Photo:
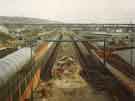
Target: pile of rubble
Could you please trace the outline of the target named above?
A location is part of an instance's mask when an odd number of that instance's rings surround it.
[[[63,78],[63,76],[65,76],[69,75],[75,71],[75,67],[74,64],[75,66],[74,59],[71,57],[64,56],[58,60],[54,66],[53,70],[52,71],[52,76],[55,78]],[[74,65],[74,69],[73,67]]]
[[[63,99],[61,98],[65,99],[65,95],[64,94],[68,92],[69,93],[74,91],[74,89],[78,89],[79,88],[84,87],[86,86],[86,82],[81,78],[80,73],[81,69],[79,65],[80,64],[77,64],[73,58],[73,57],[64,56],[59,59],[58,59],[54,65],[52,72],[52,79],[47,82],[40,81],[39,85],[34,94],[34,101],[40,101],[39,99],[42,99],[41,101],[43,101],[43,99],[45,99],[47,99],[44,101],[60,101],[57,99]]]
[[[54,82],[57,87],[64,88],[71,88],[78,87],[83,85],[84,86],[83,82],[84,84],[84,82],[82,78],[80,76],[80,72],[81,70],[80,65],[77,64],[73,58],[74,57],[70,57],[64,56],[57,61],[55,66],[52,72],[52,77],[54,78]]]

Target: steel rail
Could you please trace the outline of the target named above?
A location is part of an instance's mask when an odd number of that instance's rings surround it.
[[[124,91],[128,93],[130,96],[129,98],[132,99],[129,101],[134,101],[135,97],[133,94],[135,93],[135,81],[132,79],[123,74],[123,73],[114,67],[112,67],[109,63],[105,62],[107,63],[104,65],[104,61],[101,57],[100,58],[94,50],[92,50],[87,51],[93,55],[91,56],[94,56],[96,60],[100,62],[97,62],[95,62],[92,66],[96,66],[96,63],[99,64],[100,63],[101,64],[100,67],[104,68],[105,69],[110,73],[111,73],[114,78],[118,81],[121,86],[123,86],[123,89],[126,89]],[[91,60],[90,59],[91,58],[93,57],[86,57],[89,58],[89,60],[90,61],[88,62],[93,61]],[[90,63],[89,62],[88,64],[87,66],[89,66]],[[87,59],[83,61],[86,61],[85,64],[87,61]],[[87,49],[88,50],[88,47],[85,46]],[[80,50],[81,52],[81,49]],[[100,65],[97,65],[98,66]]]

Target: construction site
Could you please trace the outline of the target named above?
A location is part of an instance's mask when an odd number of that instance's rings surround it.
[[[30,24],[26,25],[19,24],[15,25],[4,25],[9,29],[10,33],[15,33],[15,30],[18,29],[27,28],[32,34],[27,35],[23,34],[24,30],[16,33],[22,33],[18,36],[17,34],[3,43],[3,45],[1,41],[0,58],[0,101],[134,101],[135,99],[135,59],[134,60],[135,55],[134,51],[135,45],[134,35],[135,29],[135,24],[48,24],[34,25]],[[12,41],[12,44],[7,42]],[[22,26],[20,27],[14,27],[16,26]],[[35,32],[40,34],[35,34]]]

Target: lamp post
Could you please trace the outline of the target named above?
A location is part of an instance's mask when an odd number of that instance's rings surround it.
[[[104,36],[104,67],[106,64],[106,40]]]

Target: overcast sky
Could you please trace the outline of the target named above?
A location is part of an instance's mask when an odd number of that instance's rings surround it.
[[[70,22],[88,23],[101,22],[110,22],[108,21],[115,22],[130,22],[131,20],[135,22],[135,0],[0,0],[0,16],[19,16],[32,17],[50,19],[59,21]]]

